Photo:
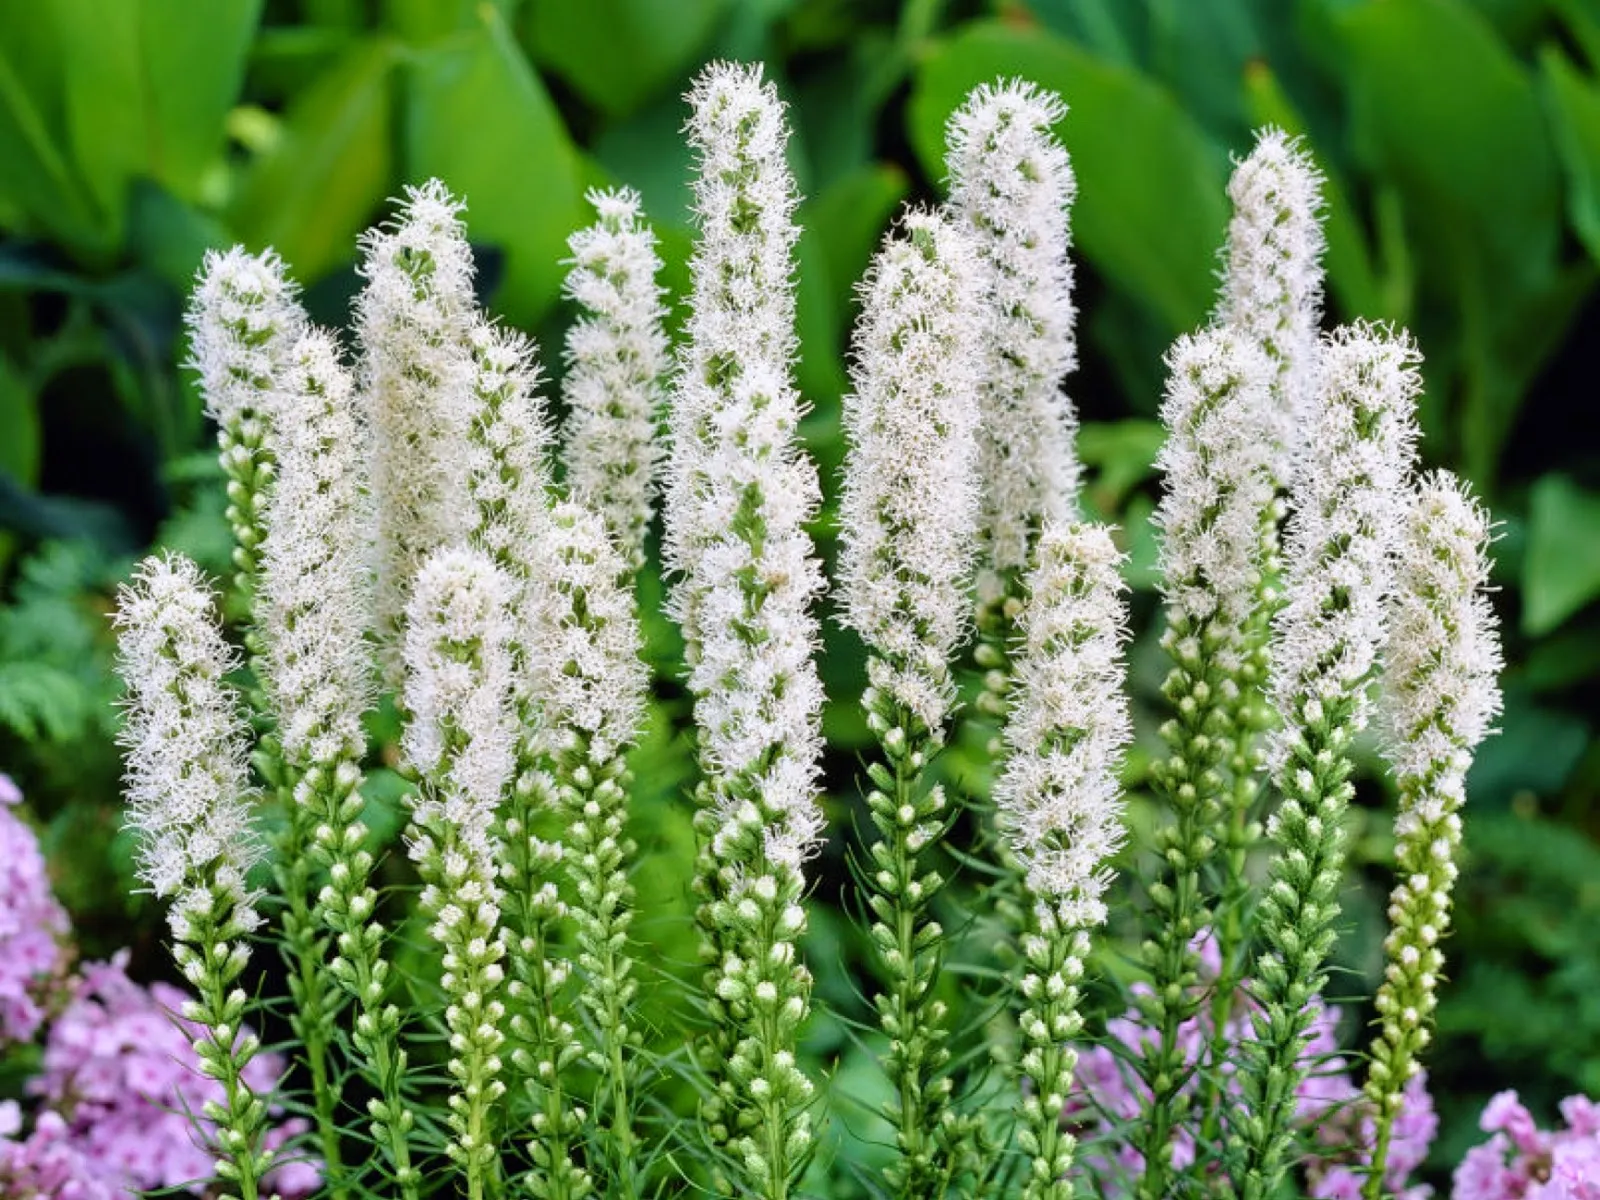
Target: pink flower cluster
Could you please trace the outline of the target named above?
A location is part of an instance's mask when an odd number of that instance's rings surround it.
[[[62,986],[68,961],[66,938],[69,928],[67,915],[51,891],[45,860],[32,831],[10,810],[22,800],[20,791],[9,777],[0,773],[0,1049],[7,1043],[31,1041],[43,1023],[50,996]]]
[[[207,1148],[215,1125],[201,1115],[208,1103],[223,1099],[221,1084],[202,1075],[190,1040],[197,1028],[178,1016],[190,996],[180,989],[160,982],[146,988],[127,978],[125,951],[108,963],[86,963],[75,980],[65,980],[67,918],[49,891],[39,847],[28,828],[0,806],[0,952],[0,1040],[31,1038],[47,1018],[35,1001],[43,980],[53,979],[66,1005],[48,1025],[43,1052],[43,1072],[26,1086],[38,1104],[26,1135],[22,1108],[16,1102],[0,1102],[0,1196],[48,1200],[111,1200],[146,1190],[186,1189],[199,1194],[212,1174],[213,1158]],[[284,1197],[308,1196],[321,1181],[317,1166],[286,1151],[282,1163],[265,1182]],[[245,1070],[246,1080],[259,1095],[270,1095],[286,1067],[281,1055],[259,1054]],[[268,1133],[267,1144],[278,1149],[305,1130],[307,1122],[296,1119],[278,1122]],[[10,780],[0,775],[0,798],[13,805],[19,798]],[[15,995],[35,1004],[31,1009],[13,1002]],[[15,967],[18,960],[33,967],[25,973]],[[19,947],[33,957],[20,960]]]
[[[1358,1200],[1375,1133],[1372,1118],[1337,1044],[1339,1009],[1318,1004],[1311,1039],[1301,1057],[1311,1071],[1298,1090],[1297,1116],[1308,1137],[1311,1151],[1302,1168],[1308,1200]],[[1083,1160],[1096,1177],[1106,1198],[1131,1195],[1144,1169],[1144,1158],[1129,1143],[1127,1131],[1149,1104],[1149,1091],[1129,1061],[1146,1056],[1160,1034],[1131,1013],[1107,1022],[1107,1037],[1119,1046],[1096,1046],[1081,1053],[1077,1074],[1078,1093],[1068,1108],[1067,1119],[1079,1127],[1084,1146]],[[1393,1133],[1385,1173],[1386,1192],[1402,1200],[1425,1200],[1431,1190],[1425,1187],[1408,1187],[1409,1177],[1423,1161],[1438,1128],[1423,1074],[1407,1085],[1404,1104]],[[1215,1027],[1208,998],[1197,1015],[1179,1027],[1178,1043],[1190,1068],[1208,1059]],[[1198,1153],[1195,1129],[1181,1126],[1173,1132],[1172,1165],[1181,1170],[1194,1165]],[[1241,999],[1223,1026],[1223,1044],[1236,1046],[1250,1036],[1248,1001]],[[1208,989],[1221,969],[1214,940],[1207,937],[1198,940],[1201,986]],[[1243,1103],[1231,1054],[1218,1065],[1230,1103]],[[1200,1086],[1198,1070],[1185,1087],[1184,1098],[1196,1103]]]
[[[1559,1107],[1567,1128],[1552,1132],[1541,1131],[1514,1091],[1496,1094],[1482,1113],[1481,1128],[1492,1135],[1488,1141],[1470,1150],[1454,1173],[1452,1200],[1600,1200],[1600,1105],[1583,1096],[1568,1097]]]

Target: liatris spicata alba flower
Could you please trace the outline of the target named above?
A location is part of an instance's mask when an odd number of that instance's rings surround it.
[[[514,583],[480,550],[446,548],[431,553],[418,570],[406,614],[404,706],[408,714],[402,749],[423,781],[411,815],[410,852],[424,883],[420,901],[443,952],[441,986],[447,998],[445,1017],[454,1089],[449,1097],[450,1155],[465,1174],[469,1200],[479,1200],[496,1187],[500,1152],[492,1121],[506,1086],[500,1079],[505,1007],[501,999],[504,949],[498,933],[502,894],[496,879],[499,848],[493,831],[496,811],[511,778],[516,733],[512,710],[511,605]]]
[[[1106,921],[1105,891],[1111,879],[1109,861],[1123,840],[1120,770],[1123,751],[1131,735],[1122,647],[1126,637],[1126,610],[1119,570],[1122,560],[1104,526],[1051,524],[1042,534],[1022,616],[1023,652],[1018,664],[1017,697],[1005,730],[1010,756],[996,791],[1004,833],[1024,869],[1033,925],[1024,935],[1021,1030],[1025,1048],[1019,1066],[1026,1079],[1018,1140],[1030,1163],[1023,1193],[1026,1200],[1067,1200],[1074,1192],[1068,1178],[1076,1142],[1061,1124],[1078,1054],[1071,1045],[1082,1029],[1079,985],[1090,946],[1090,933]]]
[[[1193,940],[1214,920],[1206,870],[1214,853],[1227,841],[1228,783],[1223,772],[1230,744],[1239,734],[1231,722],[1241,690],[1260,685],[1247,671],[1252,657],[1252,618],[1260,595],[1263,549],[1260,524],[1275,500],[1267,444],[1259,422],[1268,382],[1268,365],[1254,343],[1224,326],[1178,340],[1167,357],[1169,378],[1162,416],[1170,434],[1158,460],[1166,485],[1155,515],[1168,620],[1161,643],[1172,664],[1162,689],[1172,714],[1160,727],[1169,755],[1152,767],[1156,791],[1175,819],[1155,832],[1159,874],[1148,889],[1157,926],[1142,948],[1152,987],[1139,998],[1142,1011],[1157,1033],[1141,1063],[1150,1104],[1134,1138],[1147,1161],[1140,1194],[1159,1199],[1167,1195],[1171,1134],[1196,1063],[1185,1061],[1179,1033],[1205,999],[1193,985],[1198,975]]]
[[[228,478],[228,517],[234,536],[235,589],[246,598],[253,592],[273,466],[266,435],[272,419],[273,398],[282,368],[306,321],[281,259],[270,250],[255,256],[237,246],[226,252],[207,251],[186,318],[191,338],[190,366],[197,372],[207,414],[217,423],[221,463]]]
[[[951,211],[973,234],[984,273],[986,361],[979,391],[981,413],[979,471],[984,486],[980,524],[986,572],[982,595],[992,605],[1001,601],[1004,580],[1029,567],[1043,525],[1075,515],[1080,469],[1075,454],[1076,414],[1061,385],[1077,359],[1069,215],[1077,190],[1068,155],[1051,130],[1068,111],[1058,96],[1020,80],[978,87],[949,121],[946,132]]]
[[[257,762],[284,802],[286,818],[273,868],[285,902],[281,918],[292,1003],[290,1021],[304,1048],[323,1154],[337,1197],[344,1195],[335,1098],[327,1061],[340,999],[328,967],[326,917],[311,892],[319,825],[325,828],[324,845],[336,846],[348,832],[361,803],[353,796],[366,743],[361,721],[373,693],[366,636],[370,623],[367,507],[363,490],[366,440],[349,378],[330,335],[310,328],[284,357],[269,442],[279,472],[262,544],[256,620],[262,650],[259,666],[268,708],[277,725]],[[354,810],[345,821],[337,815],[347,804]]]
[[[555,600],[543,697],[542,761],[553,805],[565,822],[563,867],[574,901],[570,908],[582,978],[577,999],[588,1033],[580,1038],[567,1026],[562,1037],[551,1036],[535,1077],[556,1079],[577,1047],[598,1076],[594,1094],[596,1169],[603,1169],[602,1194],[630,1200],[641,1193],[637,1115],[639,1030],[629,1024],[635,987],[627,937],[632,918],[632,889],[626,869],[634,850],[625,833],[629,776],[625,758],[644,718],[648,671],[640,656],[640,635],[626,566],[599,517],[577,504],[564,501],[553,508],[544,575]],[[545,1020],[553,1028],[559,1019],[552,1011]]]
[[[398,687],[402,670],[402,625],[413,577],[423,559],[435,549],[464,541],[471,507],[467,493],[467,433],[472,414],[467,338],[477,311],[473,290],[473,261],[460,216],[462,205],[435,179],[420,188],[410,188],[393,223],[364,234],[359,270],[366,282],[355,307],[362,357],[359,380],[373,436],[372,488],[378,520],[377,627],[389,684]]]
[[[1279,129],[1262,129],[1252,153],[1237,165],[1227,187],[1234,210],[1227,235],[1217,320],[1258,344],[1271,366],[1270,392],[1265,407],[1274,482],[1288,488],[1300,431],[1316,401],[1319,330],[1322,303],[1324,238],[1320,220],[1322,178],[1306,150]]]
[[[640,196],[629,188],[612,191],[591,191],[587,197],[598,213],[594,224],[570,236],[571,264],[563,292],[580,307],[580,314],[567,333],[565,353],[567,372],[562,391],[570,412],[563,437],[567,489],[572,498],[597,512],[633,570],[644,562],[644,542],[656,494],[656,476],[660,455],[656,434],[664,399],[662,381],[668,366],[668,343],[662,324],[666,312],[657,278],[661,266],[654,233],[643,218]]]
[[[139,878],[157,897],[169,900],[174,960],[200,997],[181,1014],[205,1031],[194,1042],[203,1073],[222,1084],[224,1100],[207,1114],[217,1123],[216,1170],[226,1195],[254,1200],[272,1156],[261,1141],[267,1106],[249,1085],[244,1071],[259,1049],[259,1039],[240,1030],[249,997],[236,983],[250,956],[244,940],[260,923],[245,876],[262,859],[262,846],[251,825],[245,725],[224,677],[236,664],[216,622],[209,590],[194,563],[177,555],[147,559],[120,593],[116,624],[119,636],[119,667],[127,688],[126,719],[120,740],[127,750],[128,825],[136,835]]]
[[[844,400],[843,419],[849,441],[841,506],[841,562],[846,624],[861,634],[870,652],[863,708],[888,762],[870,765],[869,809],[879,836],[862,874],[866,902],[876,918],[872,931],[890,986],[874,1000],[890,1044],[886,1067],[897,1096],[888,1115],[896,1126],[900,1154],[889,1179],[899,1196],[928,1196],[952,1170],[951,1080],[939,1074],[950,1056],[944,1047],[946,1006],[933,996],[942,930],[928,910],[943,881],[927,856],[950,820],[942,787],[922,787],[924,768],[942,746],[955,697],[949,664],[970,622],[969,582],[974,557],[978,495],[976,468],[978,410],[973,393],[979,376],[978,267],[968,235],[936,213],[912,210],[879,253],[861,289],[864,315],[855,340],[854,393]]]
[[[1378,1140],[1366,1195],[1380,1200],[1391,1130],[1408,1080],[1417,1069],[1417,1057],[1429,1040],[1438,980],[1445,961],[1438,944],[1448,931],[1466,773],[1501,704],[1496,680],[1502,664],[1494,614],[1487,601],[1489,517],[1456,478],[1442,471],[1421,481],[1405,515],[1383,667],[1384,707],[1388,753],[1400,786],[1400,810],[1395,824],[1398,879],[1390,896],[1391,931],[1385,943],[1388,966],[1376,1000],[1379,1024],[1366,1091],[1378,1109]]]
[[[1238,1185],[1247,1200],[1263,1200],[1280,1178],[1293,1133],[1291,1109],[1309,998],[1324,987],[1323,967],[1333,941],[1344,852],[1343,824],[1351,792],[1350,741],[1366,726],[1371,711],[1367,693],[1385,633],[1384,610],[1393,582],[1395,540],[1403,518],[1406,486],[1414,454],[1418,354],[1409,336],[1362,325],[1342,328],[1323,341],[1322,393],[1297,464],[1287,554],[1286,598],[1274,621],[1273,700],[1283,722],[1269,742],[1270,761],[1283,799],[1267,830],[1277,848],[1259,909],[1258,930],[1266,951],[1258,958],[1253,992],[1260,1005],[1245,1078],[1249,1113],[1234,1131],[1243,1152]]]
[[[788,136],[782,106],[759,69],[716,63],[701,74],[691,94],[690,139],[700,158],[694,200],[701,234],[691,266],[694,287],[688,334],[673,399],[666,549],[668,565],[679,574],[671,604],[684,629],[705,780],[697,824],[703,849],[697,879],[712,966],[708,989],[714,1031],[701,1046],[701,1060],[715,1086],[702,1111],[711,1139],[729,1150],[749,1189],[772,1198],[786,1197],[811,1141],[806,1106],[813,1088],[794,1060],[797,1031],[808,1010],[811,979],[794,946],[805,925],[802,863],[814,852],[823,820],[816,797],[822,691],[812,653],[818,630],[808,605],[823,584],[804,526],[820,501],[816,471],[796,441],[801,405],[788,370],[794,350],[794,185],[783,156]]]

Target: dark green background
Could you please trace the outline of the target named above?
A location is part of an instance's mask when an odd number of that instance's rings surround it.
[[[1500,521],[1495,580],[1508,651],[1505,719],[1473,772],[1458,930],[1433,1067],[1446,1127],[1440,1161],[1454,1161],[1485,1095],[1510,1085],[1547,1113],[1561,1094],[1600,1090],[1600,870],[1594,723],[1600,716],[1600,457],[1593,434],[1600,214],[1600,4],[1579,0],[1056,0],[996,4],[827,0],[523,0],[490,1],[33,0],[6,4],[0,26],[0,765],[27,789],[89,954],[133,941],[147,970],[160,969],[152,910],[126,897],[127,847],[118,835],[106,610],[116,581],[151,541],[183,548],[220,573],[228,552],[219,481],[179,333],[184,296],[204,248],[240,241],[284,254],[319,320],[343,324],[358,231],[384,216],[398,187],[437,174],[465,198],[486,297],[494,309],[540,337],[548,365],[559,373],[561,257],[590,185],[630,183],[644,194],[680,297],[689,242],[683,90],[709,57],[763,59],[791,106],[800,208],[800,381],[815,410],[805,426],[831,495],[841,454],[837,415],[854,281],[902,198],[938,199],[943,120],[973,83],[1019,74],[1062,93],[1072,110],[1061,129],[1081,183],[1074,219],[1083,365],[1069,386],[1083,413],[1090,509],[1127,527],[1142,629],[1152,616],[1150,514],[1163,349],[1210,310],[1229,165],[1266,121],[1304,134],[1327,177],[1329,322],[1363,316],[1409,324],[1427,354],[1424,459],[1470,477]],[[674,634],[653,610],[648,627],[663,677],[639,771],[647,937],[687,961],[684,703],[673,678]],[[1385,787],[1375,761],[1364,789],[1339,987],[1363,996],[1375,978],[1390,836]],[[830,627],[827,658],[830,810],[847,817],[857,789],[859,649]],[[844,874],[837,846],[824,861],[811,948],[824,998],[848,1010],[859,945],[832,903]],[[808,1044],[844,1093],[875,1104],[871,1055],[824,1019]],[[1144,727],[1160,662],[1147,635],[1133,649]],[[374,818],[394,832],[398,786],[380,772]],[[977,755],[958,747],[951,766],[967,783],[982,784]],[[866,1164],[878,1151],[850,1141],[842,1151]]]

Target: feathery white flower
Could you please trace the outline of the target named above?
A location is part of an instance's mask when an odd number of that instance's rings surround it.
[[[371,622],[371,509],[364,490],[368,437],[336,343],[327,332],[312,328],[301,336],[288,358],[274,402],[277,411],[271,442],[278,466],[274,503],[268,515],[256,616],[264,641],[263,674],[285,756],[302,767],[359,759],[366,743],[360,719],[374,698],[368,637]]]
[[[1484,739],[1501,707],[1497,678],[1503,665],[1495,617],[1484,590],[1488,581],[1488,516],[1462,483],[1446,471],[1426,475],[1410,498],[1401,536],[1395,594],[1389,608],[1389,628],[1383,668],[1383,703],[1388,754],[1399,778],[1433,782],[1444,776],[1463,775],[1477,745]]]
[[[1076,513],[1080,470],[1074,447],[1078,419],[1061,381],[1077,366],[1069,217],[1077,189],[1068,154],[1050,130],[1068,111],[1057,95],[1019,80],[978,87],[949,121],[946,134],[951,210],[972,229],[987,278],[984,289],[989,307],[984,335],[987,356],[981,390],[980,475],[985,486],[980,523],[989,569],[1000,572],[1027,568],[1038,533],[1047,522],[1070,520]]]
[[[773,86],[762,83],[761,68],[715,63],[700,76],[691,95],[690,139],[701,158],[694,194],[701,235],[691,267],[694,286],[688,335],[674,392],[665,553],[678,576],[671,604],[686,636],[703,762],[720,783],[718,802],[730,814],[755,795],[778,817],[765,834],[769,860],[795,869],[814,849],[823,821],[816,799],[822,691],[812,654],[818,628],[808,606],[823,584],[805,526],[820,501],[817,473],[796,440],[801,404],[788,369],[794,352],[793,181],[783,157],[788,129]]]
[[[262,858],[262,848],[251,822],[246,730],[234,695],[223,678],[237,663],[218,626],[211,593],[195,563],[176,554],[146,559],[120,592],[115,624],[119,641],[119,669],[127,688],[125,721],[119,739],[127,751],[128,826],[138,835],[138,877],[159,897],[175,897],[174,920],[179,925],[190,902],[210,905],[213,893],[232,896],[236,922],[247,929],[255,925],[245,875]]]
[[[1316,402],[1318,341],[1323,291],[1322,256],[1325,244],[1320,220],[1322,176],[1300,143],[1279,129],[1263,129],[1251,154],[1237,165],[1227,188],[1234,208],[1227,235],[1217,319],[1258,343],[1271,364],[1272,378],[1263,411],[1272,448],[1274,480],[1281,487],[1288,487],[1299,436]]]
[[[915,714],[931,730],[940,730],[955,698],[948,662],[967,630],[971,609],[967,594],[974,557],[978,505],[976,384],[979,377],[978,267],[969,236],[934,212],[912,209],[883,246],[862,285],[863,311],[855,340],[854,393],[844,399],[843,419],[849,441],[840,509],[840,568],[847,625],[860,633],[874,653],[869,666],[873,685]]]
[[[460,217],[462,207],[437,180],[410,189],[394,222],[363,235],[360,271],[366,282],[355,306],[362,354],[360,383],[373,435],[372,491],[378,516],[377,610],[380,639],[391,683],[398,683],[400,629],[415,570],[432,550],[464,541],[473,510],[467,491],[466,439],[476,406],[467,341],[476,312],[473,288],[473,262]]]
[[[447,824],[472,856],[480,878],[494,878],[492,823],[513,768],[517,732],[512,713],[511,603],[515,593],[513,581],[480,550],[446,547],[431,554],[418,570],[407,614],[405,647],[406,681],[402,700],[409,717],[401,744],[408,760],[429,782],[414,809],[414,823],[422,829]],[[413,857],[419,858],[426,846],[413,845]]]
[[[1028,888],[1065,928],[1084,929],[1105,921],[1104,893],[1112,875],[1108,863],[1123,841],[1123,800],[1119,775],[1123,751],[1131,737],[1123,655],[1127,615],[1120,569],[1123,559],[1103,525],[1048,525],[1039,542],[1039,562],[1030,574],[1022,621],[1024,649],[1017,667],[1017,698],[1005,730],[1011,754],[994,792],[1011,848],[1025,868]]]
[[[664,399],[663,379],[668,366],[668,342],[662,325],[666,311],[657,275],[661,268],[654,232],[643,218],[640,197],[632,189],[590,192],[586,198],[598,210],[595,223],[570,236],[571,266],[563,292],[583,310],[566,335],[564,395],[569,411],[563,441],[567,488],[571,497],[596,511],[634,569],[643,563],[644,540],[656,494],[656,472],[661,456],[656,430]]]
[[[551,515],[544,571],[555,596],[556,618],[543,659],[550,665],[542,691],[544,724],[549,735],[562,740],[580,732],[588,742],[590,761],[603,767],[633,744],[643,718],[648,671],[640,656],[640,636],[633,594],[625,585],[628,570],[599,517],[575,502],[557,503]]]
[[[1296,462],[1286,554],[1285,603],[1274,619],[1272,688],[1275,706],[1285,723],[1269,737],[1269,760],[1281,770],[1303,724],[1321,724],[1331,705],[1350,703],[1349,733],[1364,729],[1371,712],[1365,690],[1385,637],[1385,603],[1393,585],[1395,542],[1401,527],[1416,438],[1414,398],[1420,387],[1418,351],[1408,334],[1365,325],[1342,327],[1322,341],[1321,395]]]
[[[1170,434],[1155,463],[1164,476],[1164,492],[1153,518],[1159,534],[1163,591],[1169,605],[1191,623],[1206,622],[1220,639],[1214,661],[1224,672],[1237,673],[1245,652],[1244,631],[1258,602],[1262,570],[1262,521],[1274,499],[1270,443],[1264,438],[1260,418],[1266,397],[1270,367],[1261,350],[1242,334],[1223,325],[1178,340],[1167,355],[1168,385],[1161,416]]]
[[[294,282],[287,277],[283,261],[270,249],[256,256],[237,245],[226,252],[206,251],[186,317],[191,337],[190,367],[198,372],[206,411],[224,430],[238,431],[246,422],[267,420],[279,372],[306,321]]]

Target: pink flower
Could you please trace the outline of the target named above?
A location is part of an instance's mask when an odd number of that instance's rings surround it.
[[[10,810],[22,800],[21,792],[9,777],[0,773],[0,1047],[11,1041],[30,1041],[36,1035],[55,992],[59,989],[69,959],[64,941],[70,929],[67,914],[52,894],[45,860],[33,832]]]
[[[1568,1097],[1560,1106],[1567,1128],[1548,1132],[1539,1130],[1533,1117],[1512,1090],[1497,1094],[1484,1109],[1479,1125],[1492,1137],[1468,1152],[1454,1174],[1452,1200],[1600,1200],[1600,1108],[1586,1096]]]

